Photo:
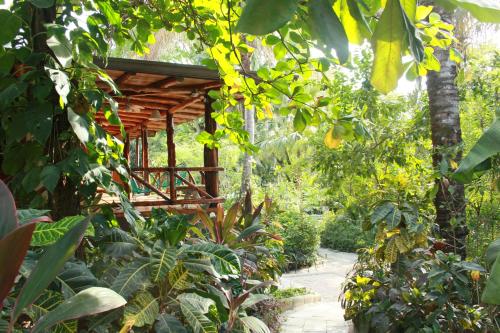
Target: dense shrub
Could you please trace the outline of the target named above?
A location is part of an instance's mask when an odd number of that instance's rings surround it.
[[[362,222],[358,220],[353,220],[343,215],[334,216],[336,215],[332,212],[328,212],[324,214],[323,223],[323,229],[321,233],[321,246],[330,248],[335,250],[353,252],[361,248],[373,245],[373,234],[362,230]]]
[[[288,269],[294,269],[302,267],[308,267],[315,263],[320,242],[320,227],[319,223],[311,218],[307,215],[293,212],[282,212],[276,216],[277,221],[283,226],[282,233],[284,244],[284,252],[288,259]]]
[[[382,265],[375,259],[372,251],[361,254],[357,265],[345,284],[342,305],[345,310],[345,319],[352,319],[359,332],[495,332],[495,329],[493,309],[486,308],[477,304],[479,288],[484,279],[482,266],[469,262],[461,261],[459,256],[452,253],[448,254],[438,251],[434,253],[417,248],[408,256],[402,257],[392,265]]]

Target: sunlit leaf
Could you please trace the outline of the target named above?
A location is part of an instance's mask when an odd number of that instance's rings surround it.
[[[328,50],[335,49],[337,56],[342,64],[346,62],[349,56],[348,39],[344,27],[335,13],[329,0],[311,0],[308,2],[309,14],[309,25],[314,38],[318,39],[319,46]]]
[[[69,216],[71,217],[66,217],[56,222],[49,223],[45,223],[37,224],[36,228],[33,234],[31,242],[31,246],[46,246],[54,243],[66,234],[66,232],[82,221],[86,217],[82,216]],[[92,225],[91,224],[84,235],[93,236],[94,232]]]
[[[398,0],[388,0],[385,8],[376,27],[372,40],[374,51],[374,56],[371,83],[376,89],[383,93],[388,93],[396,88],[399,79],[403,73],[402,56],[402,52],[403,40],[405,36],[405,24],[402,10]]]
[[[129,302],[125,308],[124,313],[124,322],[127,327],[142,327],[146,325],[152,325],[156,319],[159,313],[159,305],[157,299],[153,297],[150,293],[146,292],[140,292]]]

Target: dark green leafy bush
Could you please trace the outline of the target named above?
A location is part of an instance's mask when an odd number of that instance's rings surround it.
[[[359,220],[354,220],[342,214],[337,216],[332,212],[325,213],[323,221],[324,225],[321,235],[321,246],[341,251],[353,252],[361,248],[367,247],[373,245],[373,234],[362,231],[362,222]]]
[[[345,310],[345,318],[352,320],[360,333],[367,332],[494,332],[499,328],[494,322],[495,315],[486,308],[477,304],[478,294],[484,275],[484,268],[471,262],[461,261],[459,256],[452,253],[448,254],[438,251],[434,253],[421,249],[416,249],[408,256],[403,256],[395,263],[391,265],[379,264],[370,251],[360,255],[360,260],[345,284],[342,305]]]
[[[294,269],[302,267],[309,267],[315,263],[317,256],[317,252],[320,242],[320,224],[312,219],[308,215],[292,212],[284,212],[276,216],[277,221],[281,224],[283,228],[282,233],[284,245],[284,250],[289,262],[287,269]]]

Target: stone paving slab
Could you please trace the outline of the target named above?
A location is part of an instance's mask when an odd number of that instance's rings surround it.
[[[294,287],[304,287],[321,295],[321,302],[300,306],[283,314],[284,320],[281,330],[282,333],[346,333],[351,331],[349,323],[344,321],[343,316],[343,311],[337,297],[341,294],[341,285],[344,280],[346,275],[351,269],[357,258],[355,254],[334,251],[326,249],[320,249],[320,255],[325,258],[322,264],[311,268],[284,274],[281,280],[281,288]]]

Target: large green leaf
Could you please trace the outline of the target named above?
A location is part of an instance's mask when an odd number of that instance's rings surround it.
[[[155,330],[156,333],[187,333],[186,329],[185,328],[179,320],[173,316],[169,314],[160,314],[158,317],[156,322],[154,326]]]
[[[337,56],[342,64],[346,62],[349,56],[348,39],[344,27],[335,13],[329,0],[309,0],[308,4],[309,12],[309,24],[313,37],[319,41],[319,46],[328,51],[327,55],[331,49],[335,49]]]
[[[257,35],[263,35],[275,31],[287,23],[293,16],[298,6],[299,0],[275,0],[271,1],[267,0],[248,0],[239,19],[236,27],[237,31]]]
[[[47,44],[53,52],[57,59],[63,67],[67,67],[71,64],[72,58],[72,47],[71,43],[66,36],[63,29],[59,29],[57,25],[48,25],[48,33],[49,37],[47,40]]]
[[[106,254],[113,257],[121,257],[128,256],[132,255],[133,251],[137,246],[136,241],[130,234],[118,228],[114,228],[109,231],[106,234],[99,242],[99,245],[103,247]]]
[[[62,269],[65,263],[74,253],[81,241],[86,230],[90,222],[90,216],[85,219],[70,230],[54,244],[48,248],[46,250],[31,273],[24,285],[17,299],[16,305],[12,314],[12,319],[16,320],[23,310],[26,307],[36,300],[46,287],[52,282]]]
[[[208,312],[211,305],[214,305],[214,301],[212,299],[201,296],[195,293],[186,293],[179,295],[177,298],[181,303],[188,304],[193,308],[200,312],[204,314]]]
[[[369,27],[364,17],[361,13],[358,4],[356,0],[339,0],[334,3],[334,9],[341,22],[343,26],[349,41],[351,43],[360,45],[363,41],[371,36],[371,32]]]
[[[395,208],[396,208],[394,204],[390,202],[386,202],[376,207],[374,211],[371,216],[371,222],[372,224],[376,224],[385,219],[389,214],[393,212]]]
[[[28,313],[33,321],[37,321],[44,316],[54,309],[64,301],[63,297],[60,293],[48,290],[47,290],[36,300],[29,309]],[[51,332],[58,333],[77,333],[77,325],[76,321],[69,321],[67,322],[61,322],[54,326],[51,330]]]
[[[113,282],[112,286],[110,287],[124,297],[127,298],[140,289],[144,289],[150,284],[149,279],[150,274],[149,272],[150,266],[150,262],[146,260],[142,259],[137,259],[137,260],[123,267],[120,271],[118,275]]]
[[[189,271],[181,264],[179,264],[175,266],[173,270],[168,273],[168,280],[171,288],[177,290],[183,290],[188,288],[192,285],[191,284],[189,280]]]
[[[150,293],[146,292],[142,292],[137,294],[129,304],[125,307],[124,314],[124,324],[128,327],[142,327],[146,325],[152,325],[156,319],[159,313],[159,306],[156,298],[153,297]]]
[[[482,302],[491,304],[500,305],[500,255],[498,255],[491,269],[491,272],[487,282],[481,298]]]
[[[480,168],[480,166],[493,156],[500,153],[500,120],[498,117],[494,122],[491,127],[486,130],[460,164],[459,168],[455,172],[453,176],[456,180],[465,183],[472,181],[474,173]]]
[[[88,121],[85,117],[78,114],[74,112],[72,108],[68,107],[68,119],[72,127],[74,132],[80,141],[85,144],[89,141],[90,137],[89,126],[90,126]]]
[[[92,315],[111,310],[122,306],[126,304],[125,299],[110,289],[98,287],[91,287],[80,292],[71,298],[63,302],[44,316],[36,323],[32,333],[45,332],[47,329],[60,322],[80,318],[86,316]]]
[[[97,279],[83,262],[67,262],[64,266],[63,271],[57,276],[57,280],[61,283],[61,290],[65,298],[67,299],[73,296],[77,293],[88,288],[93,287],[97,285]]]
[[[31,246],[45,246],[53,244],[66,234],[66,232],[82,221],[86,217],[82,216],[72,216],[70,217],[66,217],[56,222],[50,223],[41,223],[36,226],[31,242]],[[94,229],[90,223],[88,228],[86,231],[85,235],[90,236],[94,236]]]
[[[256,333],[270,333],[270,331],[266,324],[264,322],[257,318],[252,316],[247,316],[245,317],[241,317],[240,320],[245,327],[251,331],[249,332]]]
[[[191,327],[194,333],[217,333],[217,330],[214,324],[200,311],[195,307],[193,307],[190,303],[185,301],[184,302],[180,301],[180,307],[182,312],[186,320]]]
[[[436,2],[442,5],[447,8],[451,7],[456,6],[460,7],[468,11],[478,20],[482,22],[496,23],[500,23],[500,2],[497,0],[436,0]]]
[[[8,234],[14,230],[17,226],[16,208],[14,199],[10,191],[3,181],[0,180],[0,239],[4,238]]]
[[[9,11],[4,9],[0,9],[0,22],[2,22],[2,29],[0,29],[0,46],[8,43],[15,38],[19,31],[21,27],[22,23],[21,19],[17,16]]]
[[[16,229],[0,240],[0,310],[2,307],[3,301],[8,294],[12,286],[22,264],[28,250],[32,234],[35,228],[35,223],[23,225]]]
[[[172,270],[176,262],[177,255],[177,251],[174,247],[168,246],[162,241],[157,241],[154,245],[152,253],[150,260],[151,262],[151,277],[153,282],[158,282],[162,280],[167,276],[168,272]]]
[[[398,0],[388,0],[385,8],[376,27],[372,40],[374,52],[374,57],[371,80],[371,84],[378,90],[383,93],[388,93],[396,88],[399,79],[403,73],[402,54],[403,40],[405,36],[405,25],[404,18],[401,6]]]
[[[498,238],[490,244],[487,249],[485,255],[486,262],[490,267],[495,262],[496,258],[500,256],[500,238]]]
[[[241,271],[241,267],[239,259],[237,255],[230,249],[223,245],[211,243],[202,243],[190,246],[185,249],[185,252],[190,253],[195,253],[203,255],[209,257],[216,271],[221,274],[237,274]]]

